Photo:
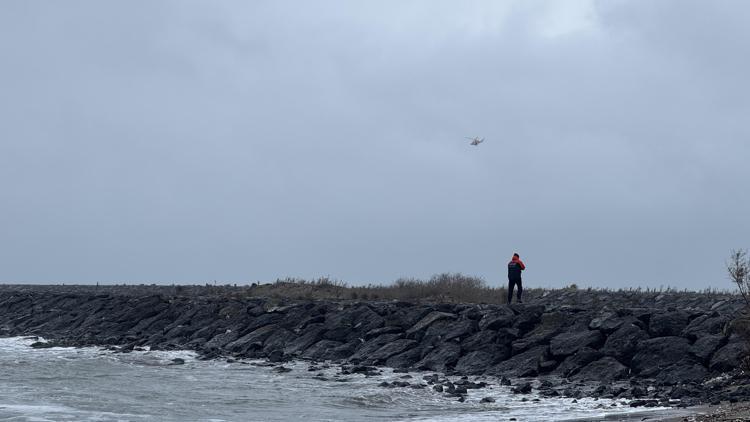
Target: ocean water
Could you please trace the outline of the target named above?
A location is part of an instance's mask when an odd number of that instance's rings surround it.
[[[93,348],[60,348],[34,349],[28,346],[36,340],[17,337],[0,339],[0,421],[307,421],[508,421],[514,417],[517,421],[638,420],[674,411],[666,409],[652,409],[647,412],[632,408],[624,401],[582,399],[544,398],[534,403],[535,395],[513,395],[507,387],[497,385],[481,390],[470,390],[465,403],[427,388],[423,389],[379,387],[380,382],[402,380],[417,384],[425,373],[411,373],[412,379],[402,379],[406,374],[386,370],[380,376],[341,375],[338,366],[308,372],[310,362],[293,362],[284,365],[292,370],[281,374],[259,361],[234,362],[197,360],[192,352],[141,351],[124,354]],[[185,365],[171,365],[173,358],[185,359]],[[479,403],[483,397],[494,397],[495,403]]]

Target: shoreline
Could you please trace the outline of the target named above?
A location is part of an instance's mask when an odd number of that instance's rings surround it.
[[[481,375],[514,380],[535,379],[534,388],[544,397],[579,397],[626,398],[646,407],[660,405],[685,407],[728,400],[749,401],[748,375],[731,367],[746,353],[736,336],[725,330],[741,304],[726,297],[695,294],[628,294],[626,300],[614,293],[593,292],[610,297],[586,297],[587,292],[551,291],[544,297],[519,306],[442,303],[433,304],[386,301],[325,301],[241,296],[236,289],[211,288],[212,295],[173,295],[174,287],[155,287],[162,294],[146,294],[150,287],[34,286],[0,286],[0,336],[41,336],[63,346],[114,346],[125,351],[146,347],[165,350],[183,349],[196,351],[204,359],[227,358],[263,358],[277,364],[293,359],[334,362],[364,373],[378,367],[472,376]],[[466,389],[458,389],[455,397],[466,394]]]

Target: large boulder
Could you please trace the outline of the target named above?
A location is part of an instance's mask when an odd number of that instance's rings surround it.
[[[584,381],[594,381],[609,382],[620,379],[626,378],[629,374],[629,369],[613,358],[611,357],[605,357],[588,364],[582,368],[579,372],[572,377],[572,379]]]
[[[368,306],[364,304],[359,304],[338,312],[327,314],[323,326],[327,330],[323,338],[342,342],[364,337],[369,332],[374,329],[383,327],[385,324],[383,318]]]
[[[479,375],[483,373],[497,361],[497,358],[491,354],[483,351],[472,351],[460,358],[455,367],[456,372],[463,375]]]
[[[464,352],[468,352],[481,351],[490,354],[495,362],[505,360],[511,356],[510,338],[501,336],[495,331],[481,331],[470,336],[461,342],[461,347]]]
[[[631,363],[631,367],[633,371],[643,377],[653,377],[666,368],[674,364],[694,361],[694,359],[689,353],[689,342],[686,338],[673,336],[661,337],[640,341],[637,346],[637,352],[633,357]]]
[[[574,354],[579,350],[583,348],[598,348],[604,341],[604,336],[599,330],[592,330],[584,329],[579,331],[573,331],[562,333],[551,339],[550,344],[550,351],[553,356],[558,357],[562,357]]]
[[[631,323],[627,323],[611,334],[609,336],[600,350],[604,355],[613,357],[622,362],[628,364],[635,353],[639,342],[649,338],[648,334],[636,325]]]
[[[565,312],[548,312],[540,316],[539,322],[532,331],[529,332],[520,339],[513,341],[512,345],[513,355],[517,354],[536,346],[548,344],[550,340],[571,324],[571,319],[569,314]]]
[[[454,367],[458,360],[461,354],[461,347],[455,343],[442,343],[425,355],[424,358],[415,365],[417,369],[438,371],[439,372],[443,372]]]
[[[603,355],[600,351],[586,347],[583,347],[573,355],[566,357],[564,361],[553,371],[553,375],[556,375],[564,377],[568,377],[576,374],[582,368],[590,363],[595,361],[603,357]]]
[[[417,346],[419,344],[417,341],[410,339],[399,339],[384,345],[365,358],[364,362],[369,365],[378,365],[382,364],[391,357],[397,355]]]
[[[215,336],[210,339],[203,347],[206,350],[219,349],[223,347],[229,343],[234,341],[238,339],[239,335],[237,331],[230,330],[226,330],[226,331]]]
[[[713,372],[727,372],[741,367],[743,360],[747,358],[750,354],[750,346],[747,340],[733,334],[729,339],[726,345],[717,350],[712,357],[709,364],[709,369]]]
[[[494,376],[517,377],[529,377],[536,376],[539,372],[541,362],[546,360],[549,355],[549,346],[538,346],[514,356],[488,369],[485,374]]]
[[[711,357],[715,351],[726,343],[727,339],[724,335],[707,335],[697,339],[690,347],[690,353],[698,358],[698,360],[706,364],[709,362]]]
[[[289,356],[299,355],[300,354],[309,347],[323,339],[323,335],[327,330],[319,324],[315,324],[308,327],[303,334],[288,342],[285,346],[283,350],[284,355]]]
[[[673,311],[659,312],[652,314],[649,323],[649,332],[652,337],[680,336],[682,332],[688,325],[689,314],[686,311],[674,310]]]
[[[516,319],[514,320],[513,327],[517,329],[522,333],[527,332],[535,327],[540,320],[545,309],[544,305],[514,305],[510,307],[517,315]]]
[[[632,316],[621,316],[614,312],[606,312],[592,319],[589,324],[589,329],[598,330],[608,335],[614,332],[622,326],[628,323],[637,325],[642,328],[645,324],[643,322]]]
[[[315,360],[326,360],[339,358],[340,354],[334,353],[344,344],[340,342],[329,340],[320,340],[308,348],[302,353],[302,357]]]
[[[443,341],[447,341],[455,339],[459,340],[468,337],[476,332],[477,328],[477,322],[469,319],[454,321],[450,319],[444,319],[429,326],[425,332],[424,338],[437,338]]]
[[[512,326],[516,318],[516,314],[508,308],[502,308],[493,312],[484,314],[484,315],[479,322],[479,330],[495,330]]]
[[[701,364],[695,362],[685,361],[667,367],[661,370],[655,377],[656,383],[660,385],[672,385],[692,383],[700,383],[708,377],[709,373],[707,369]]]
[[[713,313],[701,315],[691,320],[687,327],[683,330],[682,335],[693,341],[708,335],[716,335],[722,333],[726,324],[730,321],[730,317],[714,312]]]
[[[438,321],[444,319],[449,319],[454,320],[458,317],[455,314],[437,311],[433,311],[421,319],[406,331],[407,338],[420,340],[429,326]]]
[[[349,360],[356,363],[364,361],[370,358],[371,355],[385,345],[402,338],[402,334],[383,334],[364,343],[359,346],[355,353],[350,356]]]
[[[250,349],[261,349],[264,341],[275,332],[281,330],[275,325],[267,325],[258,328],[251,332],[224,345],[224,349],[237,354],[242,354]]]
[[[386,366],[393,368],[397,368],[401,369],[414,367],[423,357],[423,349],[418,346],[391,357],[386,360]]]

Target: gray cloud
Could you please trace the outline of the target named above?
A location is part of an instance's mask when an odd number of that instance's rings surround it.
[[[744,192],[748,175],[748,100],[747,19],[750,9],[743,1],[706,5],[699,2],[382,2],[359,4],[344,2],[131,2],[123,4],[82,1],[65,3],[7,2],[0,5],[0,115],[0,191],[2,195],[0,280],[11,282],[181,282],[271,280],[277,277],[329,275],[352,282],[388,282],[400,276],[426,277],[441,271],[459,271],[503,283],[505,260],[516,250],[528,261],[528,285],[557,286],[573,283],[614,287],[671,285],[683,288],[730,287],[721,269],[730,248],[748,246],[750,200]],[[487,136],[487,142],[474,149],[462,137]]]

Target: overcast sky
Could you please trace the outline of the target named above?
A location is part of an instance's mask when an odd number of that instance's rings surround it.
[[[723,267],[731,248],[750,248],[750,8],[745,1],[301,1],[0,1],[0,282],[133,282],[182,283],[272,281],[279,277],[332,277],[352,283],[389,283],[400,277],[427,277],[444,271],[480,276],[493,286],[507,283],[505,264],[516,250],[526,262],[525,286],[560,287],[571,283],[601,287],[731,288]],[[465,136],[486,137],[485,143],[473,148]]]

